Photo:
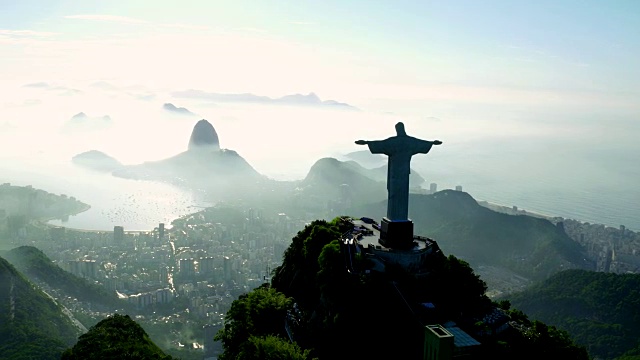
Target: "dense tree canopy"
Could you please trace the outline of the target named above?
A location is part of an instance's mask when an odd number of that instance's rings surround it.
[[[285,359],[290,360],[305,360],[309,359],[310,350],[302,350],[297,344],[276,336],[268,335],[263,337],[252,336],[244,343],[241,351],[236,358],[244,360],[281,360]]]
[[[387,358],[416,359],[422,357],[425,325],[454,321],[472,333],[481,334],[484,324],[478,320],[496,307],[485,295],[486,285],[466,262],[452,256],[446,257],[440,252],[434,252],[423,272],[419,274],[410,273],[398,266],[387,264],[384,272],[371,271],[371,262],[362,253],[356,258],[360,268],[356,271],[347,271],[341,236],[351,227],[349,219],[337,218],[331,222],[317,220],[308,225],[295,236],[285,253],[283,264],[274,270],[271,287],[265,286],[244,295],[234,302],[225,320],[225,327],[215,337],[223,342],[225,351],[221,359],[247,359],[270,358],[271,354],[281,354],[281,358],[303,359],[314,357],[321,359],[344,358],[363,358],[378,359]],[[566,333],[538,322],[530,322],[524,313],[512,310],[514,326],[499,337],[480,334],[482,345],[479,356],[500,359],[522,358],[531,360],[537,356],[562,356],[567,359],[587,359],[585,349],[574,346]],[[429,302],[435,305],[435,312],[423,313],[422,304]],[[289,344],[284,322],[296,344]]]
[[[318,259],[324,246],[335,240],[340,239],[341,235],[339,221],[341,220],[337,219],[330,223],[323,220],[316,220],[297,233],[289,247],[285,252],[282,265],[275,269],[272,284],[275,289],[293,298],[303,307],[311,307],[316,304],[320,294],[316,283],[319,266]]]
[[[531,317],[559,327],[568,331],[578,343],[588,347],[591,354],[599,357],[611,359],[629,352],[630,356],[640,354],[640,307],[640,274],[617,274],[593,272],[581,270],[568,270],[559,273],[519,294],[514,294],[509,297],[513,305],[524,311]]]
[[[158,359],[169,360],[173,358],[163,353],[150,339],[142,327],[134,321],[127,315],[121,315],[115,314],[101,321],[90,329],[88,332],[80,336],[75,346],[66,350],[62,356],[62,360],[89,359],[115,359],[119,358],[132,359]]]
[[[251,349],[262,349],[266,345],[262,342],[246,343],[251,337],[278,336],[284,339],[287,335],[285,329],[285,318],[288,310],[292,309],[293,301],[274,289],[265,286],[254,290],[247,294],[241,295],[232,305],[225,318],[224,326],[216,336],[216,340],[220,340],[223,344],[225,351],[220,358],[224,360],[237,359],[242,352],[246,353]]]
[[[64,349],[74,343],[79,331],[62,311],[61,307],[48,296],[30,282],[7,261],[0,257],[0,359],[58,359]]]

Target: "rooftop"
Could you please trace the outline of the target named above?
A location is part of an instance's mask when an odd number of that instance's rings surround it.
[[[445,329],[454,336],[454,346],[458,348],[466,347],[475,346],[481,345],[482,344],[473,338],[468,334],[458,327],[449,327]]]

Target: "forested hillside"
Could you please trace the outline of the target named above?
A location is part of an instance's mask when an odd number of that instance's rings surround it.
[[[62,356],[62,360],[87,359],[114,359],[118,358],[129,359],[156,359],[169,360],[173,358],[167,355],[152,342],[142,327],[133,320],[127,315],[122,315],[114,314],[95,325],[86,333],[80,336],[75,346],[66,350]]]
[[[52,288],[60,291],[67,296],[71,296],[81,301],[89,302],[95,305],[102,305],[111,308],[124,308],[130,306],[124,301],[119,300],[115,292],[107,291],[104,287],[92,283],[85,279],[74,275],[62,269],[53,262],[40,250],[32,246],[22,246],[13,249],[5,253],[4,257],[23,273],[35,282],[42,281]]]
[[[80,331],[63,312],[58,304],[32,284],[7,261],[0,257],[0,359],[59,359],[63,350],[74,343]]]
[[[512,304],[523,311],[531,317],[559,327],[568,331],[575,339],[577,343],[587,347],[591,355],[609,359],[618,357],[624,354],[635,355],[640,360],[640,274],[617,274],[575,270],[568,270],[559,273],[521,293],[515,294],[509,297]]]

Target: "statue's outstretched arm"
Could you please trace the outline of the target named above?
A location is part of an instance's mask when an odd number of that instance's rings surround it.
[[[355,141],[355,144],[362,145],[367,145],[368,143],[368,141],[364,140],[359,140]]]
[[[433,143],[433,145],[441,145],[442,143],[442,141],[438,140],[434,140]]]

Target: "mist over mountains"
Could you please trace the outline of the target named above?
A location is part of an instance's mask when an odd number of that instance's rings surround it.
[[[178,107],[171,103],[166,103],[163,105],[163,109],[167,110],[167,111],[181,115],[185,115],[194,116],[196,115],[184,107]]]
[[[461,257],[475,266],[488,265],[503,268],[530,279],[543,279],[561,270],[572,268],[594,270],[595,263],[587,259],[586,250],[572,239],[559,227],[547,220],[528,216],[517,216],[500,213],[479,205],[473,197],[464,191],[444,190],[431,195],[411,194],[409,204],[409,217],[414,221],[416,234],[428,234],[438,241],[443,251]],[[373,218],[382,218],[386,212],[386,200],[350,209],[350,213],[366,213]]]
[[[264,178],[236,152],[229,149],[221,149],[217,133],[212,125],[204,119],[197,122],[193,129],[188,145],[187,150],[169,158],[137,165],[127,165],[115,170],[112,175],[125,178],[162,181],[177,185],[181,185],[193,190],[205,188],[216,193],[230,191],[232,186],[234,191],[243,191],[245,187],[253,185]]]
[[[0,171],[0,359],[150,358],[159,359],[422,359],[436,357],[482,359],[565,359],[640,360],[640,165],[640,101],[640,42],[640,2],[561,2],[549,0],[522,2],[337,2],[224,2],[196,0],[188,3],[146,1],[135,7],[126,2],[15,1],[0,9]],[[408,136],[443,144],[410,160],[408,216],[414,223],[379,221],[387,212],[389,159],[357,144],[373,144],[395,135],[395,123],[403,122]]]
[[[71,160],[74,164],[99,171],[107,172],[111,172],[120,168],[123,166],[119,161],[112,157],[108,155],[97,150],[90,150],[73,156]]]
[[[261,101],[224,101],[211,108],[212,101],[200,97],[231,92],[198,90],[196,98],[182,97],[179,106],[210,121],[224,137],[224,148],[235,150],[259,173],[273,179],[292,181],[304,179],[312,165],[320,158],[331,157],[341,160],[355,160],[344,156],[361,150],[352,143],[357,139],[383,139],[393,134],[393,124],[400,120],[406,123],[408,134],[429,138],[431,133],[447,142],[438,157],[415,157],[411,166],[425,178],[425,184],[436,182],[440,189],[461,185],[476,198],[520,207],[539,212],[616,226],[622,224],[633,229],[640,229],[634,197],[637,192],[632,180],[639,169],[628,166],[627,154],[631,154],[637,144],[626,137],[633,133],[615,134],[618,143],[599,142],[597,147],[592,146],[596,133],[606,134],[614,128],[597,131],[589,120],[578,126],[574,116],[557,120],[569,127],[579,127],[583,137],[565,138],[553,128],[551,118],[559,116],[541,110],[535,114],[505,115],[504,122],[492,119],[487,109],[470,107],[452,116],[436,105],[422,110],[435,116],[416,115],[415,111],[389,113],[373,111],[370,103],[357,104],[362,111],[340,111],[340,106],[269,106]],[[63,176],[62,171],[73,156],[91,150],[101,151],[124,165],[132,165],[166,159],[184,151],[184,142],[192,130],[192,125],[184,122],[189,116],[179,116],[163,108],[163,104],[173,103],[172,90],[104,81],[87,85],[42,80],[27,82],[7,93],[4,122],[0,129],[0,148],[3,152],[5,175],[29,163],[30,171]],[[79,130],[61,132],[74,114],[85,113],[87,122],[100,129],[78,125]],[[386,160],[365,155],[356,161],[368,168],[381,167]],[[110,121],[106,124],[102,114],[108,114]],[[17,181],[16,177],[5,177],[5,181]],[[524,158],[529,166],[521,167]],[[591,171],[596,167],[607,171]],[[562,158],[555,154],[562,149]],[[629,149],[621,155],[620,148]],[[283,95],[268,98],[280,99]]]
[[[80,112],[69,119],[65,124],[62,131],[67,133],[71,132],[94,131],[98,131],[106,129],[113,125],[113,122],[110,116],[106,115],[103,116],[91,117],[87,115],[83,112]]]
[[[386,201],[386,167],[365,168],[353,160],[343,161],[329,157],[319,159],[310,168],[305,179],[293,181],[278,181],[262,175],[235,151],[222,148],[221,141],[226,134],[217,131],[211,123],[203,119],[194,125],[185,151],[165,159],[134,165],[125,165],[113,171],[113,175],[143,180],[162,181],[193,190],[203,189],[210,194],[227,194],[229,200],[243,199],[242,205],[268,204],[292,214],[306,212],[310,214],[363,214],[376,218],[384,216]],[[416,224],[416,231],[437,238],[443,250],[457,255],[475,266],[486,266],[533,279],[542,279],[567,268],[594,269],[594,264],[586,260],[585,249],[568,237],[562,226],[557,226],[547,220],[526,216],[515,216],[498,213],[481,206],[466,192],[446,190],[429,195],[414,194],[410,202],[410,215]],[[40,252],[21,248],[13,251],[28,257],[44,258],[43,264],[51,263]],[[426,180],[414,170],[411,179],[413,189],[419,193]],[[113,159],[101,152],[89,152],[79,158]],[[41,265],[39,279],[56,272]]]
[[[209,121],[202,119],[195,124],[188,142],[187,150],[163,160],[150,161],[134,165],[123,165],[113,157],[96,150],[87,151],[72,158],[74,164],[96,170],[110,172],[114,176],[130,179],[159,181],[182,187],[189,190],[205,189],[213,198],[230,200],[230,196],[240,196],[247,200],[265,197],[264,193],[283,202],[292,197],[298,199],[298,208],[325,206],[332,201],[338,203],[344,202],[361,204],[384,198],[386,193],[387,165],[370,169],[362,166],[353,160],[343,161],[330,157],[318,159],[309,169],[307,174],[303,179],[290,181],[272,179],[260,173],[239,154],[235,150],[221,148],[218,133]],[[421,191],[425,179],[413,169],[410,176],[410,186],[415,191]]]
[[[235,94],[227,94],[206,92],[201,90],[190,89],[188,90],[172,92],[172,96],[179,98],[184,98],[208,100],[215,102],[235,102],[254,103],[269,104],[286,105],[307,106],[332,107],[351,110],[356,110],[358,109],[346,103],[342,103],[334,100],[321,100],[318,95],[312,92],[306,95],[302,94],[297,94],[287,95],[277,98],[273,98],[266,96],[257,95],[249,93]]]

